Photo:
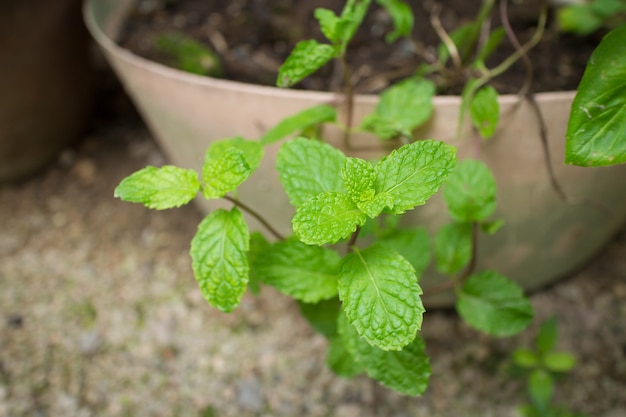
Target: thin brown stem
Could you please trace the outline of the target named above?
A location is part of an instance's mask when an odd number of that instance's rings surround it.
[[[453,63],[457,71],[461,72],[463,67],[462,60],[460,54],[456,45],[447,32],[443,26],[439,17],[439,14],[441,10],[441,5],[435,4],[432,9],[430,18],[432,26],[441,40],[448,50]]]
[[[522,50],[522,46],[519,41],[512,27],[508,18],[508,9],[507,4],[509,3],[505,0],[500,2],[500,14],[502,25],[509,40],[516,50]],[[518,93],[519,97],[524,97],[530,89],[534,78],[534,69],[531,61],[527,53],[523,52],[521,58],[526,69],[526,76],[523,84]]]
[[[357,226],[355,232],[353,232],[347,245],[348,247],[348,252],[351,252],[356,243],[357,240],[361,230],[360,226]]]
[[[224,199],[230,201],[238,207],[245,211],[253,217],[258,221],[275,237],[279,240],[285,240],[284,236],[283,236],[262,217],[258,212],[247,205],[236,199],[227,195],[223,197]]]

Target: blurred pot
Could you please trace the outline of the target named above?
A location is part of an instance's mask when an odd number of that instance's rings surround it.
[[[53,160],[66,145],[79,136],[89,120],[91,97],[91,71],[88,52],[89,38],[80,15],[81,0],[3,0],[0,5],[0,113],[0,181],[15,180],[31,174]]]
[[[548,123],[548,141],[555,173],[569,199],[582,204],[567,204],[559,198],[551,185],[540,140],[538,122],[530,106],[524,103],[513,109],[518,97],[506,96],[501,97],[502,124],[495,137],[480,147],[480,157],[494,172],[499,187],[497,217],[505,220],[505,227],[494,236],[480,236],[478,269],[494,269],[521,283],[527,289],[534,289],[553,281],[579,267],[596,254],[626,220],[626,166],[590,169],[564,165],[564,136],[574,92],[540,93],[536,98]],[[200,169],[206,147],[215,140],[239,135],[253,139],[286,116],[316,104],[334,102],[338,97],[332,93],[285,90],[193,75],[155,63],[135,55],[114,43],[132,0],[87,0],[85,16],[88,27],[99,44],[153,133],[173,163],[190,168]],[[277,145],[266,150],[266,157],[261,167],[238,191],[241,200],[253,206],[281,231],[288,233],[293,212],[281,187],[274,166]],[[447,96],[435,98],[435,115],[427,126],[416,132],[416,137],[440,139],[458,147],[459,158],[476,156],[477,148],[475,141],[455,139],[460,98]],[[426,225],[431,231],[449,220],[441,198],[438,194],[426,204],[405,216],[403,221],[415,225]],[[382,152],[348,152],[342,144],[339,131],[328,128],[324,138],[348,154],[367,158],[380,157]],[[377,96],[357,96],[355,106],[355,121],[373,110],[377,102]],[[424,288],[446,279],[430,270],[421,281]],[[430,306],[449,304],[452,298],[450,293],[427,299]],[[353,142],[381,148],[380,142],[371,137],[359,136]],[[205,211],[215,208],[215,204],[202,202]],[[248,219],[251,226],[263,230],[252,219]]]

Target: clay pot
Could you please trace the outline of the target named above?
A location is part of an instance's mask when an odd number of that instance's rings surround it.
[[[527,289],[535,289],[563,276],[582,265],[597,253],[626,220],[626,166],[597,169],[588,169],[564,165],[564,140],[569,111],[575,92],[556,92],[536,95],[540,107],[548,123],[548,143],[556,176],[569,199],[578,204],[569,204],[561,200],[551,185],[540,140],[538,122],[529,105],[519,102],[516,96],[501,97],[502,123],[495,137],[478,148],[470,134],[459,140],[455,135],[460,101],[459,97],[437,97],[435,115],[428,125],[416,132],[416,137],[440,139],[458,147],[458,158],[479,157],[494,171],[499,189],[497,218],[505,219],[505,227],[494,236],[480,236],[478,269],[494,269],[519,282]],[[91,1],[86,2],[85,17],[89,28],[171,162],[186,167],[200,169],[205,149],[214,140],[241,135],[247,139],[259,138],[263,131],[287,116],[313,105],[340,101],[340,97],[330,93],[284,90],[192,75],[146,60],[118,46],[115,41],[121,23],[131,4],[130,0]],[[277,146],[268,148],[263,165],[238,191],[241,200],[253,206],[281,231],[288,233],[293,211],[280,185],[274,167]],[[403,222],[413,225],[424,225],[432,231],[449,220],[441,198],[438,194],[425,205],[404,216]],[[354,142],[366,147],[378,147],[380,151],[350,152],[342,146],[339,132],[330,128],[325,133],[325,138],[348,154],[368,158],[379,157],[386,151],[374,137],[356,137]],[[355,106],[356,123],[366,114],[372,112],[378,100],[376,96],[357,96]],[[423,286],[428,287],[445,278],[429,270],[422,279]],[[452,298],[450,294],[427,300],[431,306],[449,303]],[[209,210],[216,206],[203,202],[202,209]],[[262,230],[252,219],[248,219],[251,226]]]
[[[3,0],[0,6],[0,123],[0,181],[13,180],[29,175],[52,161],[65,146],[80,135],[89,119],[92,88],[88,48],[89,37],[81,18],[80,10],[81,0]]]

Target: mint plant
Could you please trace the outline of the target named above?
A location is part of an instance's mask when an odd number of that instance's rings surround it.
[[[388,387],[406,395],[421,395],[427,388],[431,368],[420,333],[425,311],[421,295],[453,289],[457,296],[456,308],[462,318],[474,329],[496,336],[507,336],[519,332],[533,320],[532,307],[517,284],[495,271],[476,271],[478,233],[496,233],[503,221],[492,218],[496,208],[496,182],[488,166],[477,160],[457,161],[456,148],[433,139],[414,140],[413,131],[431,118],[436,84],[425,76],[440,73],[452,81],[447,65],[452,61],[456,71],[468,74],[464,108],[481,137],[492,136],[498,121],[497,94],[487,82],[524,53],[518,52],[492,72],[483,63],[502,38],[503,30],[494,31],[485,39],[479,35],[495,2],[486,0],[475,22],[450,35],[443,34],[437,61],[384,91],[375,110],[354,128],[351,118],[352,84],[345,51],[369,8],[371,0],[348,0],[340,16],[327,9],[317,9],[315,15],[328,42],[301,40],[279,70],[277,85],[290,87],[335,58],[344,70],[348,119],[345,125],[337,120],[337,109],[328,105],[312,107],[282,120],[257,140],[239,137],[217,140],[207,149],[201,173],[173,166],[147,167],[120,181],[114,196],[158,210],[173,208],[189,203],[199,194],[206,199],[225,199],[232,207],[211,212],[201,221],[190,248],[194,275],[207,302],[225,313],[236,309],[248,288],[256,293],[261,285],[269,285],[297,300],[307,321],[329,340],[328,365],[339,375],[349,377],[364,373]],[[266,146],[282,141],[275,163],[282,186],[295,210],[291,236],[282,236],[254,208],[238,198],[237,190],[259,166]],[[353,131],[367,131],[385,141],[394,140],[404,144],[373,162],[348,155],[324,142],[321,125],[334,124],[343,129],[348,149]],[[427,202],[441,188],[451,220],[435,234],[434,245],[424,228],[400,228],[400,216]],[[378,4],[388,10],[396,27],[386,38],[391,42],[411,33],[413,18],[411,10],[402,0],[378,0]],[[438,288],[421,288],[419,278],[433,257],[438,270],[451,278]],[[260,220],[269,234],[251,233],[244,218],[243,211]]]
[[[552,400],[557,381],[576,366],[576,358],[569,353],[556,351],[555,347],[558,337],[558,327],[556,321],[554,317],[542,322],[535,340],[534,349],[520,348],[513,353],[512,358],[515,371],[526,376],[527,392],[530,402],[520,408],[520,413],[525,417],[586,417],[582,414],[570,412],[566,407],[553,405]]]

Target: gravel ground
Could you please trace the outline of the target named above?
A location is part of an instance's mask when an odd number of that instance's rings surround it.
[[[197,416],[202,417],[291,416],[394,417],[423,416],[512,417],[524,399],[523,382],[507,375],[508,356],[516,346],[529,346],[538,324],[517,337],[492,341],[464,326],[452,311],[428,311],[423,330],[434,370],[430,388],[422,398],[407,398],[388,391],[363,376],[349,381],[335,377],[324,367],[326,342],[306,325],[292,300],[268,288],[257,297],[246,295],[239,310],[227,316],[206,305],[191,274],[188,244],[202,215],[192,206],[160,213],[113,199],[113,189],[122,177],[148,163],[159,164],[165,161],[147,132],[138,122],[113,121],[96,128],[78,148],[66,151],[54,167],[21,184],[0,186],[0,416]],[[531,296],[539,321],[556,314],[561,332],[559,347],[576,355],[581,364],[558,385],[556,401],[592,417],[626,417],[626,229],[587,267],[563,281]]]

